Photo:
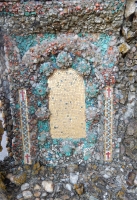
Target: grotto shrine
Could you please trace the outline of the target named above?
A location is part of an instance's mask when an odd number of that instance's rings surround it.
[[[123,1],[114,7],[114,2],[110,1],[98,4],[88,0],[86,6],[85,2],[74,2],[61,4],[54,2],[53,4],[40,2],[14,3],[1,4],[1,13],[7,22],[3,28],[4,50],[10,90],[10,105],[13,125],[12,151],[14,159],[25,164],[31,164],[37,159],[47,165],[52,165],[56,166],[65,159],[68,162],[72,162],[77,159],[77,162],[86,161],[109,162],[119,157],[116,128],[117,120],[114,113],[117,105],[118,97],[117,90],[115,87],[115,80],[117,76],[119,55],[118,42],[118,35],[122,22],[121,15],[123,14],[125,2]],[[115,21],[111,22],[115,15]]]

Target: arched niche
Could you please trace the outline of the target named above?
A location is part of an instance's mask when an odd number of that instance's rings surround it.
[[[49,100],[49,109],[51,114],[50,119],[50,129],[51,137],[54,138],[82,138],[86,137],[86,127],[85,106],[85,89],[83,77],[78,74],[74,69],[68,68],[70,69],[60,70],[55,70],[52,76],[49,77],[48,81],[48,85],[50,89]]]

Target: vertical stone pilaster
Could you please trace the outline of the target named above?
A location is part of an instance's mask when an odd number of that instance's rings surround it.
[[[107,86],[105,89],[105,146],[104,144],[105,152],[104,157],[105,161],[112,161],[112,144],[113,128],[113,87],[111,86]]]
[[[29,131],[28,118],[28,114],[27,97],[26,91],[25,89],[21,89],[20,91],[19,89],[19,94],[20,110],[20,121],[22,136],[23,145],[24,155],[24,164],[31,164],[30,147],[30,136]]]

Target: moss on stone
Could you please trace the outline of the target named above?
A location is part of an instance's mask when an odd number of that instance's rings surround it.
[[[82,195],[84,191],[84,189],[83,184],[74,184],[74,188],[76,191],[78,195]]]
[[[17,185],[21,185],[26,182],[27,174],[25,172],[23,173],[18,176],[13,178],[15,184]]]
[[[4,183],[3,182],[5,178],[3,172],[0,172],[0,188],[1,190],[5,190],[6,188]]]
[[[40,163],[38,162],[34,164],[32,170],[32,175],[36,175],[39,174],[39,173],[41,169]]]
[[[130,46],[126,43],[122,43],[119,47],[119,52],[123,54],[125,54],[130,50]]]

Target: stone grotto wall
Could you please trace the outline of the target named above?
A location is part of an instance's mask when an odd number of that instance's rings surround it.
[[[112,1],[96,1],[40,2],[16,3],[14,2],[0,3],[0,21],[3,38],[1,35],[3,48],[1,52],[3,56],[2,65],[2,69],[6,75],[1,78],[3,82],[1,89],[5,94],[2,100],[9,99],[11,104],[6,104],[11,111],[12,119],[10,122],[13,129],[8,129],[9,125],[10,111],[5,119],[5,129],[8,130],[8,150],[14,161],[12,162],[13,168],[6,171],[13,173],[6,176],[11,180],[10,184],[23,185],[12,194],[11,199],[73,199],[108,200],[117,199],[130,200],[137,199],[136,193],[137,189],[137,169],[136,158],[137,152],[136,139],[137,141],[136,132],[137,111],[136,95],[137,81],[136,77],[137,65],[137,44],[136,40],[137,32],[137,11],[135,1],[124,0]],[[50,122],[53,114],[49,108],[50,95],[53,89],[48,86],[51,78],[51,87],[56,73],[63,72],[69,73],[69,70],[75,71],[77,75],[84,82],[85,94],[81,97],[85,98],[85,133],[86,137],[78,137],[78,135],[73,134],[65,136],[65,129],[62,134],[52,135]],[[68,101],[63,99],[60,94],[61,100],[68,105]],[[54,128],[58,131],[58,126]],[[68,80],[67,85],[71,84]]]
[[[12,34],[4,36],[5,42],[5,52],[8,59],[7,62],[7,68],[11,67],[10,72],[10,78],[11,84],[10,88],[11,92],[11,105],[13,118],[14,132],[15,137],[13,143],[13,147],[14,155],[17,160],[22,160],[26,163],[31,163],[31,159],[35,159],[37,155],[44,164],[51,164],[56,165],[61,157],[65,160],[65,156],[72,161],[77,157],[77,162],[90,159],[104,161],[103,154],[105,154],[105,160],[112,160],[112,144],[113,120],[113,96],[112,92],[115,81],[115,74],[117,70],[116,65],[118,61],[118,49],[114,46],[117,42],[116,37],[112,35],[110,26],[108,34],[102,33],[91,34],[87,33],[80,33],[77,35],[71,33],[67,34],[61,34],[46,33],[41,35],[35,34],[25,36]],[[65,69],[71,67],[84,77],[86,94],[86,131],[87,139],[81,138],[75,136],[75,140],[71,140],[71,137],[65,140],[60,137],[52,140],[49,131],[49,121],[48,98],[47,78],[53,73],[54,69]],[[109,4],[104,5],[94,5],[91,2],[92,12],[97,15],[100,14],[98,18],[99,22],[94,21],[95,25],[102,22],[103,9],[106,8],[107,12],[109,12]],[[23,97],[19,97],[17,92],[22,89],[19,93],[24,93],[27,100],[22,104]],[[119,9],[111,13],[117,16],[120,9],[124,6],[124,2],[119,5]],[[82,8],[76,7],[76,11],[80,13]],[[103,134],[105,134],[105,145],[104,144]],[[101,149],[94,150],[97,146]],[[25,112],[25,106],[28,106],[27,110]],[[105,121],[105,128],[102,126]],[[110,103],[106,98],[110,98]],[[70,158],[72,154],[75,158]],[[102,116],[100,113],[99,109],[101,109]],[[39,148],[37,143],[39,139]],[[104,98],[104,102],[100,100]],[[103,152],[104,147],[105,146],[105,152]],[[32,8],[37,10],[37,7]],[[20,6],[22,9],[22,4]],[[109,94],[104,94],[105,92]],[[115,149],[113,153],[114,156]],[[24,154],[24,159],[22,157]]]
[[[4,117],[4,121],[5,121],[4,127],[7,133],[7,135],[9,138],[9,143],[7,143],[7,149],[10,155],[12,156],[11,149],[10,151],[11,143],[11,139],[13,138],[12,127],[12,123],[13,125],[12,119],[10,107],[10,93],[8,77],[8,69],[7,69],[5,61],[4,46],[3,32],[1,28],[0,37],[0,70],[0,96],[1,106],[2,116]]]

